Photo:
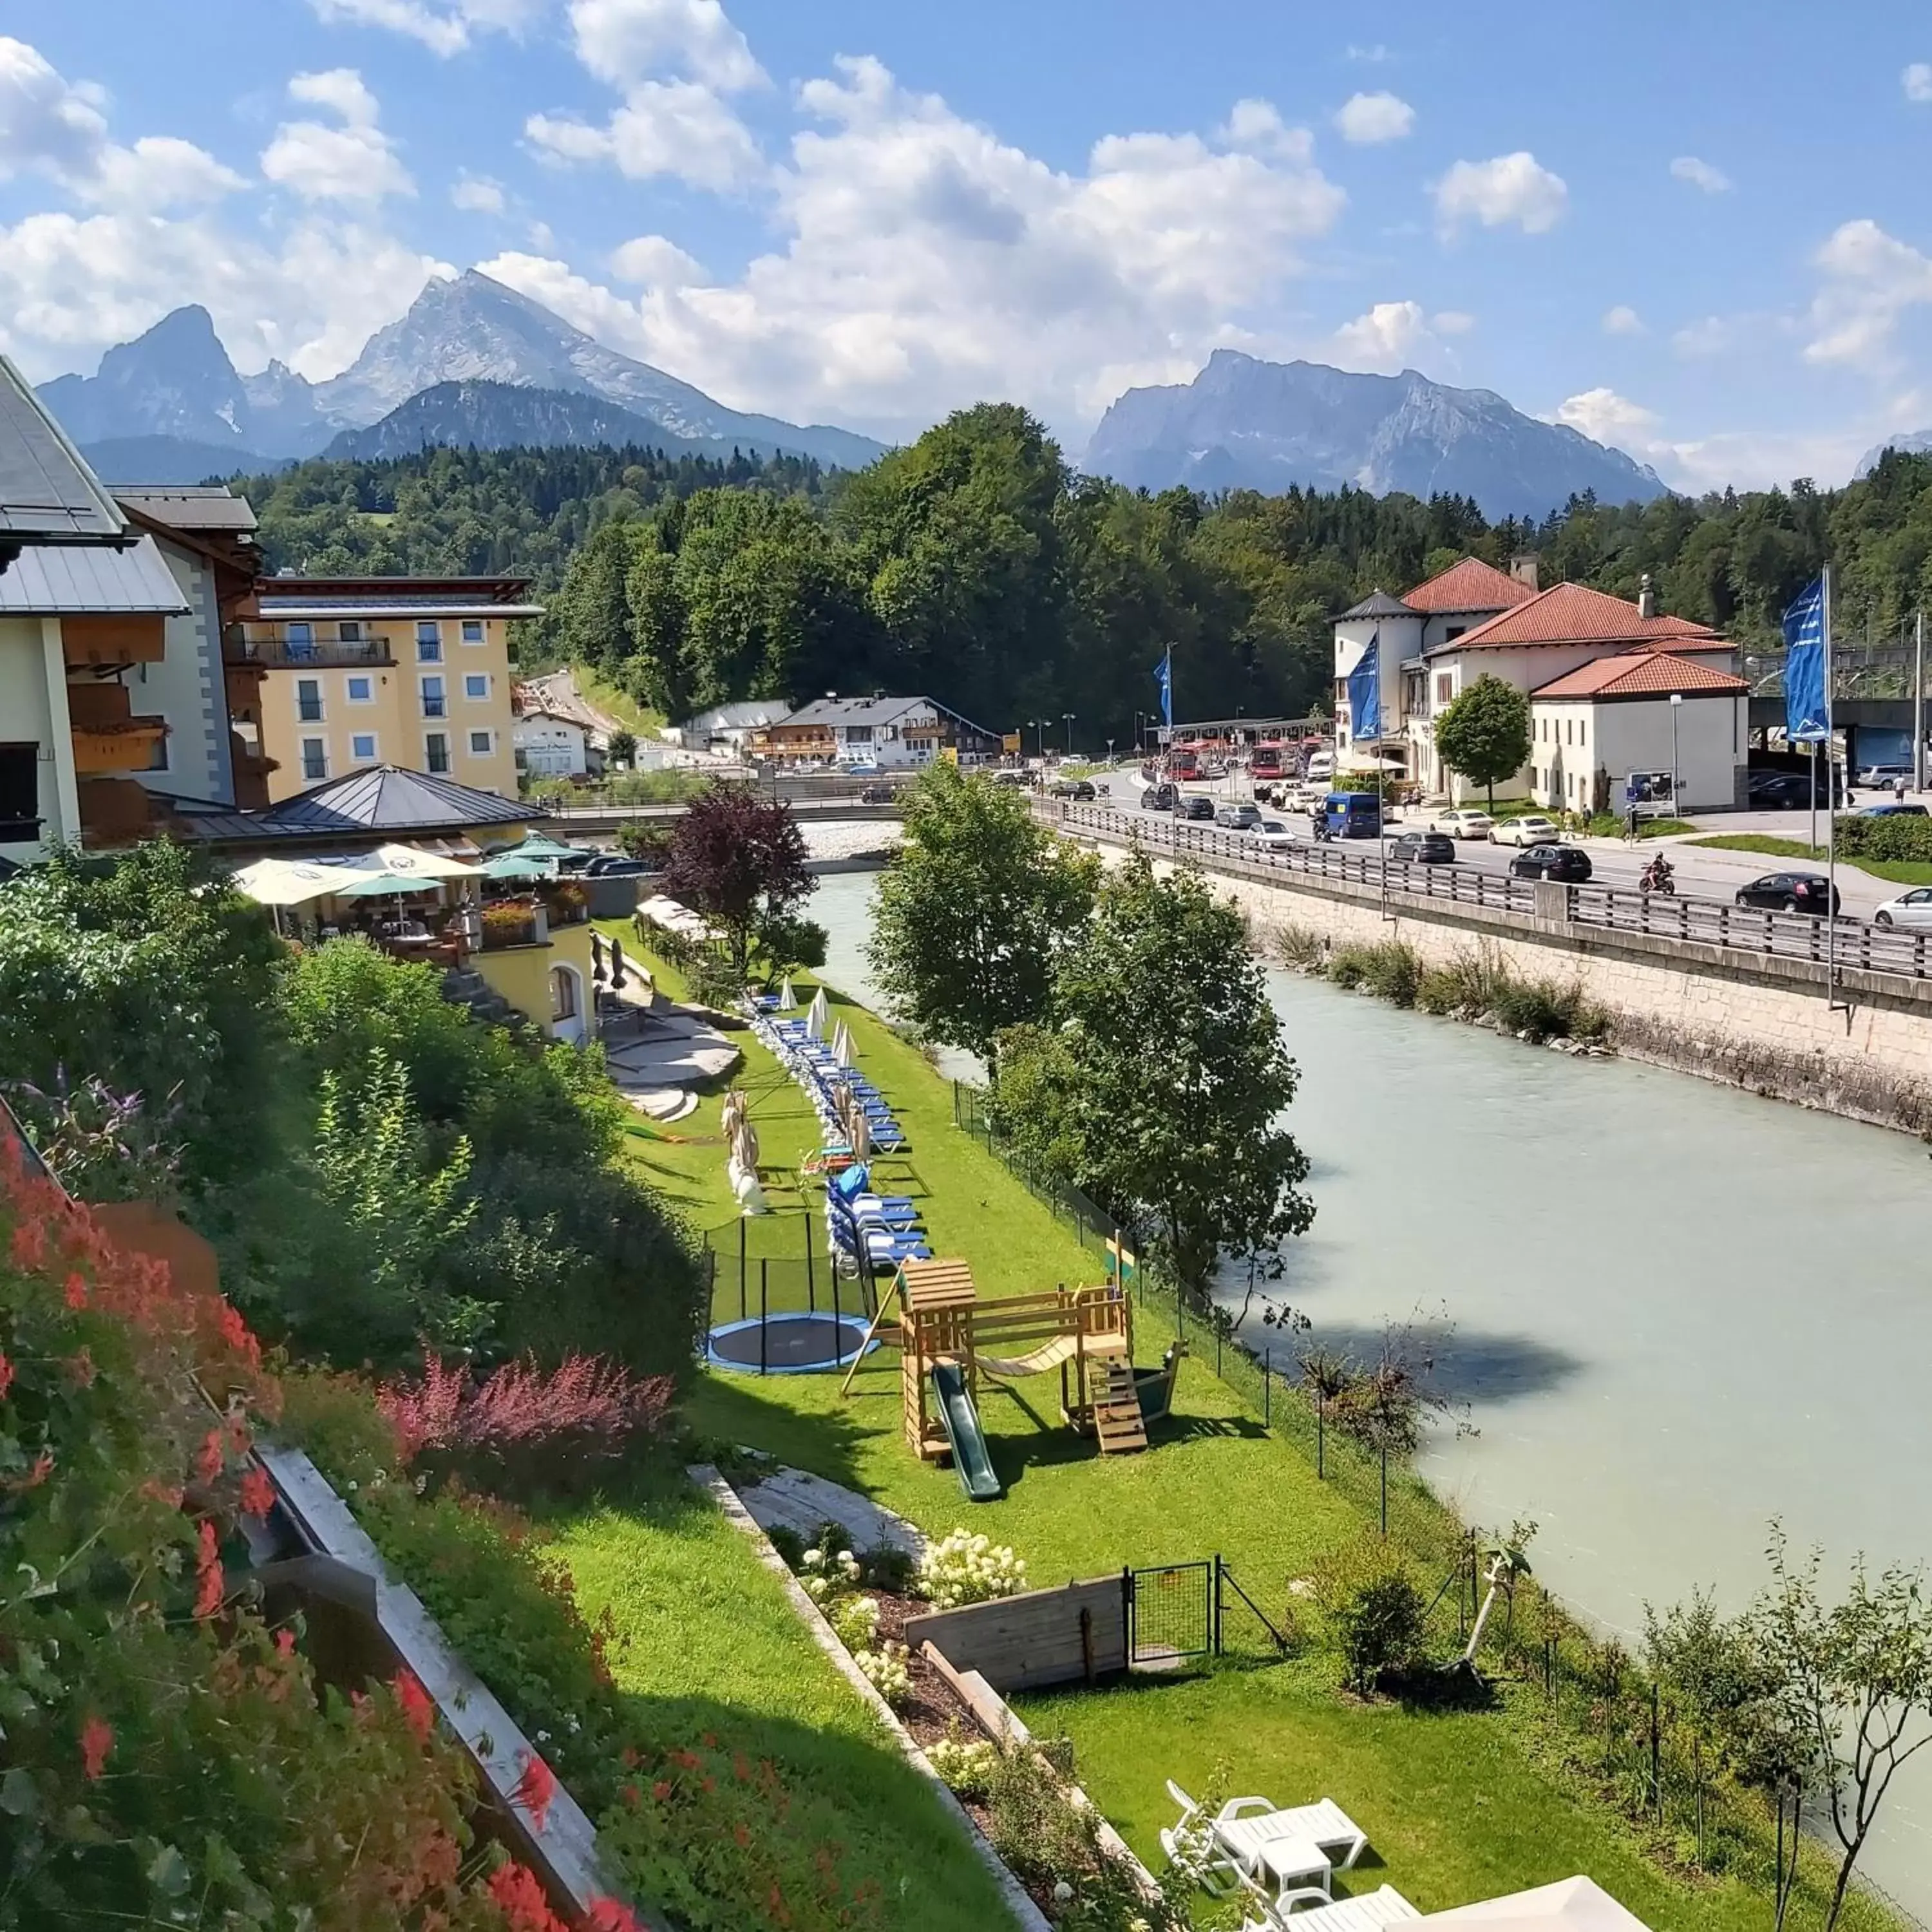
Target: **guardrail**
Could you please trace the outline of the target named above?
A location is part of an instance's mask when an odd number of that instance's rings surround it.
[[[1540,897],[1538,882],[1454,865],[1426,865],[1384,858],[1378,844],[1264,846],[1251,835],[1111,807],[1036,801],[1036,809],[1048,822],[1096,838],[1209,862],[1219,869],[1259,879],[1297,875],[1424,899],[1527,916],[1549,916],[1550,900]],[[1834,921],[1740,906],[1726,901],[1652,894],[1605,886],[1564,884],[1562,920],[1576,926],[1641,934],[1682,943],[1921,980],[1932,976],[1926,934],[1840,916]]]

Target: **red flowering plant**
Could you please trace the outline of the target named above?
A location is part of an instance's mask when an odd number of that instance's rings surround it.
[[[489,1884],[469,1822],[475,1795],[468,1760],[424,1721],[422,1692],[411,1680],[346,1700],[321,1694],[290,1629],[269,1630],[248,1601],[236,1522],[270,1502],[248,1452],[254,1423],[275,1414],[277,1388],[244,1323],[218,1295],[179,1282],[164,1265],[118,1250],[89,1214],[34,1172],[0,1115],[0,1928],[115,1922],[265,1924],[298,1910],[321,1932],[500,1931],[512,1922]]]

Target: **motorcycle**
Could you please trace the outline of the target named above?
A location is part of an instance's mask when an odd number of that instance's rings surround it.
[[[1640,892],[1674,896],[1676,893],[1674,871],[1668,861],[1660,854],[1653,857],[1643,870],[1638,883]]]

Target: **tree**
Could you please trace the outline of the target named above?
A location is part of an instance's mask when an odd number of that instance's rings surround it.
[[[1493,807],[1495,782],[1511,778],[1527,762],[1530,751],[1528,705],[1524,693],[1492,675],[1484,674],[1468,686],[1436,718],[1434,741],[1440,757],[1454,770],[1486,789],[1489,803]]]
[[[1820,1553],[1795,1563],[1780,1525],[1774,1524],[1768,1553],[1773,1586],[1752,1613],[1757,1640],[1775,1676],[1774,1702],[1783,1708],[1786,1734],[1802,1739],[1809,1761],[1806,1779],[1826,1802],[1812,1808],[1825,1812],[1842,1853],[1825,1932],[1837,1924],[1858,1862],[1897,1771],[1932,1741],[1932,1608],[1925,1602],[1923,1573],[1893,1564],[1873,1581],[1862,1557],[1854,1561],[1844,1600],[1828,1606],[1820,1594]]]
[[[631,765],[635,760],[637,742],[634,734],[628,730],[621,728],[610,733],[607,749],[607,761],[612,769],[620,769]]]
[[[1041,1021],[1049,1004],[1056,964],[1084,932],[1091,913],[1098,873],[1098,859],[1076,854],[1034,818],[1024,796],[942,763],[928,770],[906,800],[904,844],[882,880],[868,958],[888,1002],[926,1038],[974,1052],[995,1070],[994,1038],[1005,1028]]]
[[[1314,1206],[1298,1189],[1309,1172],[1307,1160],[1280,1119],[1298,1084],[1240,916],[1191,872],[1158,880],[1144,857],[1136,857],[1104,882],[1087,940],[1063,957],[1055,976],[1052,1017],[1066,1053],[1072,1102],[1067,1128],[1077,1153],[1080,1184],[1139,1234],[1144,1250],[1166,1267],[1186,1299],[1205,1307],[1215,1268],[1224,1256],[1256,1262],[1266,1279],[1280,1274],[1280,1244],[1311,1225]]]
[[[816,889],[802,834],[789,806],[739,785],[715,784],[692,801],[674,832],[663,880],[663,890],[722,928],[728,942],[730,966],[737,986],[744,985],[759,924],[791,911]]]

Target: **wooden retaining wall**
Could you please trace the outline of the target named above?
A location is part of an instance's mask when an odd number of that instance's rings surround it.
[[[1127,1669],[1127,1626],[1123,1580],[1117,1576],[1071,1582],[1064,1588],[1035,1591],[986,1604],[934,1612],[907,1620],[904,1640],[910,1648],[929,1642],[960,1672],[976,1672],[998,1691],[1025,1690],[1124,1672]]]

